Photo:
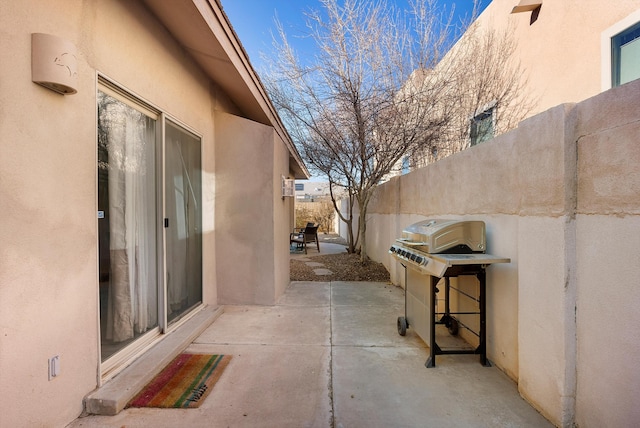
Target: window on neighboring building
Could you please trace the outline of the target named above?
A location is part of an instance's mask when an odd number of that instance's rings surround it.
[[[409,156],[405,156],[402,160],[402,168],[401,173],[402,175],[406,174],[410,172],[410,160]]]
[[[295,186],[295,191],[304,191],[304,183],[296,183]]]
[[[491,107],[471,119],[471,128],[470,130],[471,146],[473,146],[489,140],[494,137],[494,117],[495,107]]]
[[[611,38],[612,54],[612,61],[611,65],[612,69],[612,87],[618,86],[636,79],[640,78],[640,24],[639,22]]]

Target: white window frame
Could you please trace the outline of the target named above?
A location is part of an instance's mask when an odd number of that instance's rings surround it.
[[[601,89],[603,92],[612,88],[612,38],[640,22],[640,10],[637,10],[622,20],[611,26],[601,33]]]

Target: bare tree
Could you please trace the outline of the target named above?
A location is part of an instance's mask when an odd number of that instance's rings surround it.
[[[431,72],[449,49],[452,41],[452,11],[444,14],[435,0],[414,0],[409,11],[403,11],[385,1],[321,0],[324,11],[307,14],[307,24],[318,53],[313,57],[298,58],[281,27],[276,47],[265,81],[269,93],[291,135],[311,168],[328,178],[333,203],[342,221],[347,223],[349,252],[360,251],[362,261],[366,260],[366,228],[367,208],[375,188],[404,156],[435,146],[447,122],[446,112],[441,109],[440,99],[447,94],[449,75]],[[338,209],[334,192],[336,185],[345,188],[348,207],[346,214]],[[354,233],[354,203],[358,208],[358,231]],[[400,90],[410,82],[411,90]],[[410,79],[411,75],[430,78]]]

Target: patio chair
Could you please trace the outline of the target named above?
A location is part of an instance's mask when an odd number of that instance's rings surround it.
[[[320,252],[319,243],[317,232],[318,226],[312,223],[308,223],[306,227],[290,234],[290,245],[295,243],[298,248],[303,248],[306,255],[307,253],[307,248],[309,243],[315,242],[317,247],[317,251]]]
[[[312,222],[308,222],[305,227],[298,228],[294,228],[294,232],[292,233],[303,233],[306,227],[314,227],[315,225],[316,224]]]

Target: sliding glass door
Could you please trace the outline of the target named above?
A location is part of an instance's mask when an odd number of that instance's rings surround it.
[[[174,321],[194,306],[202,301],[202,262],[201,173],[200,156],[200,139],[167,120],[165,130],[165,203],[166,271],[167,299],[167,317],[169,322]]]
[[[102,362],[106,361],[126,350],[128,354],[141,343],[152,339],[202,301],[202,281],[201,144],[199,138],[147,106],[105,85],[98,93],[98,200],[100,327]]]

